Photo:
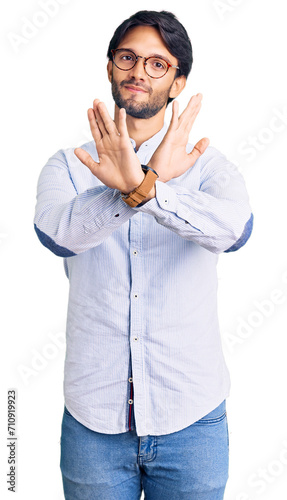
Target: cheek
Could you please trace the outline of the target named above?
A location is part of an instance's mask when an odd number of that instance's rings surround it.
[[[171,88],[173,84],[171,81],[170,84],[161,85],[157,85],[153,86],[153,95],[157,95],[168,96],[171,90]]]
[[[158,92],[165,93],[171,90],[172,87],[175,81],[172,75],[168,73],[165,76],[158,80],[154,79],[152,83],[155,91],[157,90]]]

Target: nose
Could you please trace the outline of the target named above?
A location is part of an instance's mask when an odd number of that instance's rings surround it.
[[[130,75],[136,79],[142,80],[146,79],[147,75],[145,71],[144,63],[145,61],[143,57],[139,56],[138,55],[138,60],[137,60],[135,65],[129,72]]]

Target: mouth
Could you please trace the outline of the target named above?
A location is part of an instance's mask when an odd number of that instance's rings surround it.
[[[137,94],[142,93],[146,93],[148,92],[141,87],[129,85],[125,85],[124,88],[130,92],[133,93]]]

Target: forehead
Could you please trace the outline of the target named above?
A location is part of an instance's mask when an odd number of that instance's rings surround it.
[[[124,37],[120,43],[117,48],[127,48],[131,49],[138,55],[142,55],[146,57],[154,54],[161,55],[169,60],[174,64],[177,64],[177,59],[171,54],[166,46],[164,41],[161,36],[159,32],[155,27],[147,26],[138,26],[128,30]]]

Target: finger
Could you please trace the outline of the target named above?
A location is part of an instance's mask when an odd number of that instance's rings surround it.
[[[125,108],[121,108],[119,111],[119,119],[118,130],[120,135],[124,138],[129,140],[129,136],[126,121],[126,112]]]
[[[198,94],[196,95],[191,97],[191,98],[187,106],[180,116],[179,118],[180,122],[189,122],[192,117],[197,115],[200,109],[201,105],[202,98],[202,94]]]
[[[106,129],[100,112],[99,111],[98,106],[95,106],[94,104],[94,111],[97,125],[100,132],[102,136],[106,135],[107,134],[107,130]]]
[[[94,110],[95,110],[97,106],[100,101],[99,99],[94,99],[93,104],[93,106]]]
[[[98,126],[94,110],[91,108],[89,108],[88,111],[88,116],[91,132],[96,143],[97,144],[102,139],[102,135]]]
[[[208,138],[202,138],[201,140],[196,143],[192,151],[188,155],[192,162],[191,165],[192,166],[199,157],[204,153],[208,146],[210,142]]]
[[[93,103],[93,107],[95,114],[97,109],[99,102],[100,104],[100,100],[98,99],[94,99]]]
[[[178,120],[179,106],[178,101],[173,101],[172,106],[172,116],[169,128],[169,130],[173,130],[177,128],[178,126]]]
[[[190,102],[188,106],[181,116],[180,115],[179,122],[180,126],[185,132],[185,133],[189,134],[197,116],[198,115],[201,108],[201,99],[197,99],[195,100]]]
[[[202,101],[203,95],[201,93],[195,94],[197,95],[192,96],[186,108],[187,112],[191,111],[192,113],[192,109],[197,107]]]
[[[75,148],[74,151],[74,153],[81,162],[90,169],[93,174],[95,175],[96,170],[99,165],[99,163],[95,162],[92,158],[89,153],[81,148]]]
[[[100,115],[101,123],[104,127],[108,134],[117,134],[118,136],[118,131],[116,127],[115,123],[110,116],[106,107],[104,103],[103,102],[99,102],[97,106],[97,111]]]

